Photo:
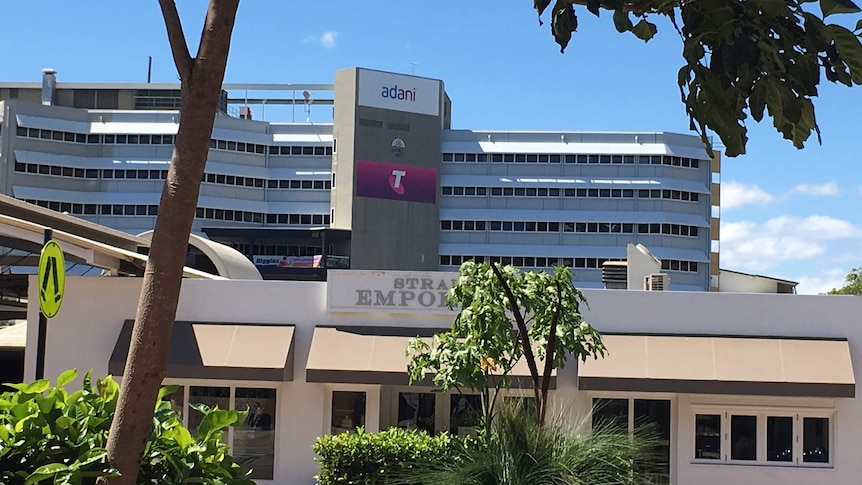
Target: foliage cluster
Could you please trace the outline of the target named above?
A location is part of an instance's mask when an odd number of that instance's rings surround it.
[[[838,288],[834,288],[827,293],[831,295],[862,295],[862,266],[851,270],[845,277],[846,286]]]
[[[432,436],[421,430],[407,430],[393,428],[377,433],[369,433],[360,428],[355,432],[323,436],[316,441],[314,449],[321,472],[316,478],[321,485],[374,485],[392,482],[411,473],[415,469],[422,470],[439,467],[461,456],[465,450],[475,446],[476,441],[468,437],[452,436],[446,433]]]
[[[554,272],[536,271],[523,272],[510,265],[503,266],[468,261],[461,265],[458,279],[447,294],[448,307],[460,309],[450,330],[436,334],[431,342],[419,338],[411,339],[407,351],[411,359],[408,365],[408,372],[411,382],[421,381],[431,373],[433,383],[444,391],[465,388],[481,394],[485,430],[489,429],[498,390],[510,388],[513,382],[512,372],[519,361],[524,360],[528,366],[536,405],[536,416],[542,421],[552,371],[564,367],[569,354],[580,360],[604,356],[606,351],[599,333],[582,318],[579,306],[585,302],[584,295],[573,285],[571,271],[566,267],[555,268]]]
[[[709,129],[718,134],[725,146],[728,157],[743,154],[748,140],[746,121],[749,117],[759,122],[766,112],[773,120],[774,127],[797,148],[802,148],[813,131],[821,140],[813,102],[823,75],[830,82],[849,86],[862,84],[862,19],[854,19],[857,23],[829,23],[826,18],[834,14],[857,14],[861,9],[851,0],[594,0],[555,0],[551,12],[551,31],[561,50],[565,49],[578,25],[575,4],[580,4],[597,17],[603,9],[612,13],[614,27],[620,32],[630,32],[647,42],[657,33],[657,25],[649,20],[657,16],[667,17],[682,40],[684,64],[678,74],[679,89],[692,129],[698,131],[707,145],[711,147],[707,134]],[[551,4],[551,0],[532,0],[540,17]],[[811,6],[819,3],[819,10]]]
[[[81,389],[70,393],[64,388],[78,376],[76,370],[67,370],[58,377],[53,387],[47,379],[24,384],[6,384],[15,390],[0,394],[0,485],[26,485],[49,482],[65,485],[93,484],[98,477],[118,476],[118,472],[107,463],[105,445],[119,394],[119,385],[109,376],[93,383],[89,372],[84,376]],[[248,472],[235,464],[227,452],[228,446],[220,440],[227,427],[244,419],[245,412],[198,407],[204,415],[196,438],[183,426],[180,417],[162,397],[176,390],[175,386],[168,386],[161,389],[137,484],[196,483],[241,485],[254,484],[247,478]]]

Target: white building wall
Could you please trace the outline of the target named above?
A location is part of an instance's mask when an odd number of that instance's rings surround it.
[[[833,484],[855,483],[862,474],[862,439],[856,431],[862,427],[862,402],[858,399],[816,399],[699,395],[673,395],[671,409],[675,443],[672,453],[672,476],[678,484]],[[205,322],[295,324],[295,381],[278,384],[278,410],[275,483],[308,484],[317,470],[311,445],[328,427],[328,385],[305,382],[304,367],[315,325],[347,325],[441,327],[451,324],[453,313],[326,312],[326,283],[310,282],[184,280],[177,320]],[[862,311],[862,299],[851,297],[790,295],[586,290],[589,308],[584,310],[586,319],[603,332],[709,334],[849,338],[855,375],[862,375],[862,330],[857,323]],[[765,405],[777,407],[834,408],[833,469],[692,463],[694,405]],[[48,322],[46,376],[54,379],[64,368],[93,369],[95,377],[108,373],[108,362],[124,320],[134,318],[141,279],[130,278],[69,277],[67,281],[63,306],[58,316]],[[577,391],[576,366],[573,362],[558,374],[558,389],[554,392],[556,405],[585,417],[594,394]],[[25,380],[34,378],[38,305],[29,307]],[[369,429],[377,428],[375,420],[381,405],[375,394],[377,386],[364,386],[368,393],[367,412]],[[199,381],[199,385],[228,385],[220,381]],[[38,294],[34,276],[30,281],[30,294]],[[380,272],[353,272],[370,279]]]

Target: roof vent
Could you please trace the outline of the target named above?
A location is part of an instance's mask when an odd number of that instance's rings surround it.
[[[606,289],[627,289],[628,263],[625,261],[605,261],[602,266],[602,281],[604,284]]]
[[[51,68],[46,68],[41,71],[43,75],[42,80],[41,103],[45,106],[49,106],[53,105],[56,88],[56,71]]]

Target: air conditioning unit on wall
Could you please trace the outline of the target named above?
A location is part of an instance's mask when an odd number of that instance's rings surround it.
[[[647,291],[667,291],[669,286],[669,275],[665,274],[658,273],[654,273],[648,275],[644,277],[644,289]]]

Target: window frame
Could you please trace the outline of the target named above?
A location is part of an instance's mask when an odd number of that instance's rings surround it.
[[[691,456],[688,461],[692,464],[769,467],[788,468],[818,468],[833,469],[835,465],[835,425],[836,408],[795,406],[731,405],[690,405],[690,421],[692,433],[686,438],[690,445]],[[767,455],[768,428],[767,421],[768,417],[793,417],[793,459],[789,461],[769,461]],[[696,421],[698,415],[721,415],[721,426],[720,455],[719,459],[702,459],[694,458]],[[731,416],[756,416],[756,460],[731,460]],[[828,420],[828,441],[829,460],[824,463],[804,461],[803,455],[804,441],[804,418],[824,418]]]

